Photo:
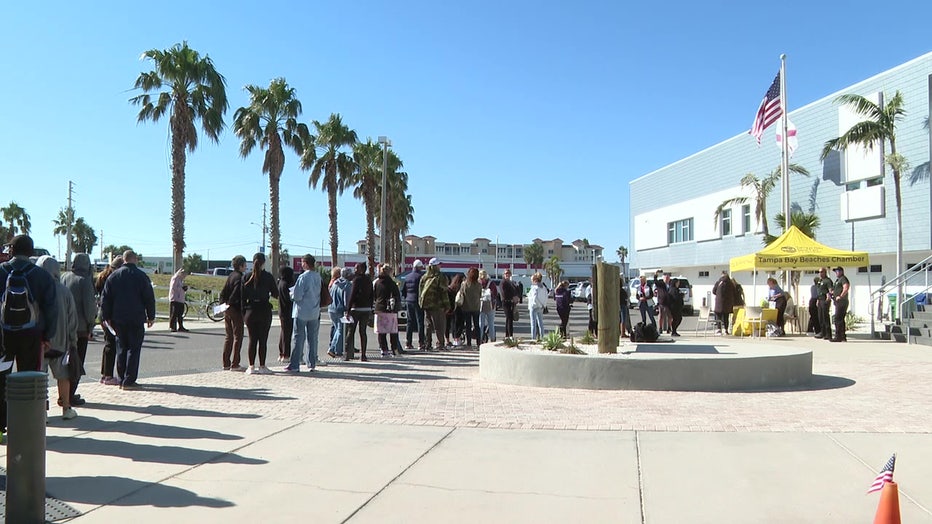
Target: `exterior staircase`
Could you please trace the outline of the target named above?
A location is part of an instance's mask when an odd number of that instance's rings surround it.
[[[909,342],[927,346],[932,346],[932,311],[930,311],[924,306],[920,305],[912,314],[909,324]]]

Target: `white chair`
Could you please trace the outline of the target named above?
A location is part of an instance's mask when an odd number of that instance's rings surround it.
[[[750,325],[750,329],[752,330],[752,336],[761,337],[761,333],[764,329],[762,325],[763,321],[762,316],[762,308],[755,306],[745,306],[745,313],[744,322]]]
[[[696,335],[698,336],[701,328],[703,335],[708,336],[710,325],[717,329],[721,329],[721,322],[713,316],[714,314],[710,312],[710,308],[707,306],[701,306],[699,309],[699,314],[696,329]]]
[[[787,306],[784,315],[785,325],[793,329],[794,333],[801,333],[801,321],[798,312],[798,310],[792,298],[791,297],[787,299]]]

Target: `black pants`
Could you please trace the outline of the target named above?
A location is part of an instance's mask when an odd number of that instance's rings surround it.
[[[849,305],[849,302],[847,298],[842,298],[835,301],[835,310],[833,319],[835,327],[835,340],[840,341],[846,341],[846,330],[845,319]]]
[[[724,333],[728,333],[729,320],[732,313],[732,309],[728,309],[721,312],[717,312],[716,315],[722,323],[722,329]]]
[[[672,319],[672,333],[678,334],[678,328],[683,320],[683,310],[682,306],[673,306],[670,308]]]
[[[183,322],[183,318],[185,307],[185,303],[172,301],[170,304],[170,331],[176,331],[176,329],[184,329]]]
[[[816,297],[810,299],[808,308],[809,310],[809,322],[807,326],[807,332],[811,332],[815,334],[821,334],[821,326],[819,317],[818,300]]]
[[[515,303],[509,300],[505,300],[502,305],[505,316],[505,337],[513,337],[513,329],[514,317]]]
[[[117,345],[114,335],[108,330],[104,328],[104,344],[102,353],[101,370],[101,377],[114,377],[114,372],[116,359]]]
[[[254,367],[258,352],[259,365],[264,367],[266,362],[268,337],[271,325],[272,317],[271,308],[258,308],[247,310],[244,316],[245,325],[249,335],[248,354],[249,365]]]
[[[380,349],[383,354],[391,353],[397,355],[400,348],[401,350],[399,335],[398,333],[387,334],[381,333],[377,335],[378,342]],[[389,338],[391,342],[391,346],[389,349]]]
[[[830,313],[831,300],[820,298],[818,303],[819,311],[819,318],[821,330],[821,337],[824,339],[832,339],[832,331]]]
[[[359,335],[360,345],[359,349],[361,358],[366,358],[367,342],[367,335],[366,331],[371,313],[370,311],[362,311],[352,310],[350,313],[355,322],[347,325],[347,329],[345,333],[344,344],[345,348],[344,359],[350,359],[354,358],[353,339],[358,330]]]
[[[79,335],[77,339],[76,351],[73,355],[69,362],[70,398],[74,399],[75,395],[81,376],[85,375],[84,363],[86,359],[88,344],[88,339],[86,335],[83,336]]]
[[[567,328],[569,317],[570,311],[569,307],[565,310],[556,309],[560,319],[560,323],[559,330],[561,337],[566,338],[567,336]]]
[[[33,329],[23,332],[3,331],[3,353],[8,358],[15,358],[17,371],[42,371],[43,354],[41,350],[41,334]],[[7,432],[7,424],[6,380],[11,370],[0,373],[0,431]]]
[[[279,316],[281,329],[280,333],[279,348],[280,357],[290,358],[294,325],[294,320],[289,313],[283,316]]]
[[[783,332],[785,325],[785,310],[787,306],[787,301],[785,297],[779,297],[775,300],[775,304],[777,311],[777,325]]]

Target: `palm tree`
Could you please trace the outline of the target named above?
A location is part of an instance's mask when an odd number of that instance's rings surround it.
[[[72,229],[73,241],[74,250],[78,253],[90,254],[97,242],[98,238],[95,233],[94,229],[85,222],[83,217],[79,217],[76,221]]]
[[[74,235],[72,230],[72,236],[68,238],[69,229],[72,229],[74,225],[74,212],[73,208],[69,207],[60,209],[59,213],[57,218],[53,220],[53,235],[57,237],[66,237],[68,244],[66,260],[70,257],[71,249],[74,245],[73,239]],[[59,251],[60,249],[60,239],[59,241]]]
[[[382,153],[380,145],[369,138],[365,143],[356,142],[353,147],[353,159],[356,170],[350,182],[355,188],[353,192],[354,197],[363,201],[366,215],[366,238],[368,266],[374,270],[375,262],[374,246],[375,242],[375,223],[376,217],[379,213],[377,206],[380,206],[379,196],[381,181],[381,159]],[[384,235],[385,231],[380,232]]]
[[[624,246],[620,246],[616,251],[616,253],[619,258],[620,263],[624,265],[626,258],[628,254],[628,249]]]
[[[327,122],[312,121],[317,133],[316,147],[323,149],[320,157],[312,158],[309,154],[302,157],[301,167],[305,169],[310,169],[309,186],[316,189],[319,184],[328,195],[330,230],[330,239],[332,263],[335,268],[338,264],[337,196],[343,192],[354,171],[353,158],[341,149],[350,147],[357,142],[357,133],[342,123],[341,114],[333,113]]]
[[[769,196],[780,180],[782,175],[782,166],[779,166],[762,179],[752,173],[748,173],[741,178],[740,183],[742,188],[752,187],[754,194],[754,209],[755,219],[761,224],[765,238],[769,235],[769,229],[766,210],[766,201]],[[742,205],[748,202],[749,198],[741,196],[725,200],[717,207],[714,213],[715,228],[717,228],[722,214],[725,209],[735,205]],[[787,167],[790,172],[806,176],[810,175],[807,169],[797,164],[791,164]]]
[[[6,226],[7,234],[6,241],[10,241],[15,236],[19,234],[29,234],[31,230],[30,216],[25,210],[15,202],[12,201],[5,207],[0,208],[0,214],[8,225]]]
[[[847,94],[837,97],[836,103],[852,106],[855,112],[864,118],[839,137],[826,141],[821,154],[822,161],[834,150],[843,151],[852,146],[860,147],[872,151],[875,146],[883,148],[889,142],[890,152],[885,157],[885,161],[892,171],[894,183],[896,212],[896,276],[903,270],[902,261],[903,257],[901,179],[901,172],[907,168],[906,159],[897,153],[896,140],[896,123],[906,115],[903,98],[899,90],[882,106],[860,95]],[[902,305],[902,283],[897,284],[897,303]],[[902,308],[897,308],[898,320],[902,320]]]
[[[302,111],[301,103],[295,96],[295,90],[288,86],[284,78],[278,78],[271,81],[267,89],[252,84],[245,87],[250,95],[250,102],[248,106],[237,109],[234,115],[234,134],[240,138],[240,155],[245,159],[258,146],[266,151],[262,169],[269,177],[271,264],[271,271],[277,276],[279,267],[280,247],[279,185],[285,162],[284,146],[288,146],[304,159],[309,150],[313,153],[313,140],[305,124],[296,122]]]
[[[791,225],[795,226],[803,233],[809,237],[815,239],[816,235],[816,230],[821,226],[820,217],[816,214],[797,210],[791,211]],[[782,233],[786,231],[785,222],[785,216],[783,212],[775,214],[775,219],[780,225]],[[762,242],[764,246],[768,245],[779,237],[767,234],[763,237]]]
[[[524,260],[532,270],[533,269],[542,265],[543,261],[543,248],[541,244],[533,243],[524,247]]]
[[[224,117],[228,104],[225,90],[226,84],[224,77],[217,72],[211,59],[188,47],[187,41],[165,50],[152,49],[143,53],[142,58],[152,60],[155,69],[140,74],[135,83],[135,87],[144,93],[130,99],[131,104],[141,106],[136,122],[151,120],[156,122],[169,113],[170,124],[172,167],[172,184],[171,221],[173,249],[173,267],[182,268],[182,254],[185,247],[184,234],[185,208],[185,178],[186,150],[193,152],[199,143],[195,123],[199,119],[204,132],[214,143],[219,142],[219,135],[224,127]],[[155,99],[149,92],[158,92]]]
[[[389,218],[391,229],[394,233],[391,238],[391,245],[392,263],[393,267],[399,267],[402,260],[402,247],[404,244],[404,236],[409,232],[409,228],[414,220],[414,208],[412,202],[412,198],[410,194],[396,194],[393,198],[392,196]]]
[[[561,278],[563,271],[560,265],[560,259],[556,256],[551,256],[543,265],[543,266],[551,283],[551,288],[555,287],[557,282]]]

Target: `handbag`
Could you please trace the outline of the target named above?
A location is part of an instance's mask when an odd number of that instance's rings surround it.
[[[458,290],[455,296],[455,303],[457,306],[461,306],[464,304],[465,298],[465,294],[462,288]]]
[[[512,311],[512,320],[515,321],[519,321],[519,310],[516,306]]]

